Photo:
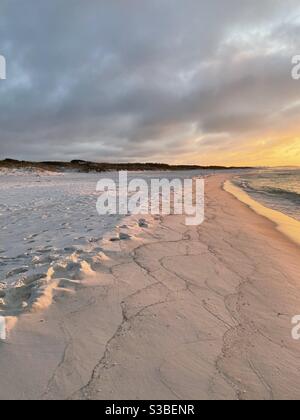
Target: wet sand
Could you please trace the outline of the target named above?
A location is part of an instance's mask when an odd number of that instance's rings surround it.
[[[299,221],[280,212],[266,207],[253,199],[244,191],[240,188],[234,185],[231,181],[227,181],[224,185],[224,189],[231,194],[247,205],[258,214],[265,217],[275,223],[276,230],[277,229],[284,234],[299,246],[300,246],[300,223]]]
[[[300,353],[300,341],[293,340],[291,318],[300,313],[300,248],[276,229],[274,223],[259,215],[223,189],[225,175],[208,178],[206,184],[206,220],[200,227],[186,227],[183,216],[167,216],[159,220],[149,219],[149,227],[140,228],[130,241],[107,242],[99,261],[97,273],[92,272],[77,280],[58,279],[51,285],[52,305],[46,310],[40,310],[21,316],[5,342],[0,342],[0,399],[266,399],[300,399],[299,359]]]

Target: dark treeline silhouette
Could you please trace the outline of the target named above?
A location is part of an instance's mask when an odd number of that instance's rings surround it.
[[[22,161],[11,159],[7,159],[0,161],[0,168],[7,169],[18,169],[37,170],[57,172],[73,171],[85,173],[94,172],[98,172],[119,171],[123,170],[132,171],[149,171],[153,170],[166,171],[174,171],[210,169],[212,170],[251,169],[247,167],[235,167],[213,166],[185,165],[170,165],[162,163],[106,163],[104,162],[100,163],[81,160],[73,160],[69,162],[57,161],[32,162],[28,161]]]

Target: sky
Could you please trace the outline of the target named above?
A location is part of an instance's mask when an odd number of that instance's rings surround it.
[[[7,80],[0,80],[0,158],[13,158],[29,160],[64,160],[79,159],[99,161],[143,161],[213,165],[300,165],[300,82],[291,78],[292,56],[300,54],[300,0],[88,0],[1,0],[0,31],[0,54],[6,58]]]

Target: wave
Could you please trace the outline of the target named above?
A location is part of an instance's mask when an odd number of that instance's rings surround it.
[[[281,188],[269,187],[266,186],[260,190],[257,191],[258,193],[274,195],[289,199],[289,200],[293,201],[297,204],[300,204],[300,194],[299,194],[296,192],[294,192],[282,189]]]
[[[288,237],[295,243],[300,247],[300,222],[293,218],[279,211],[269,208],[255,200],[242,188],[227,180],[224,185],[224,190],[230,193],[234,196],[239,200],[247,205],[258,214],[265,217],[274,222],[277,228],[280,232],[284,234]]]
[[[261,186],[258,188],[256,188],[248,182],[244,180],[242,182],[238,182],[236,183],[237,185],[245,190],[250,193],[253,193],[276,197],[279,198],[283,198],[293,202],[294,203],[298,205],[300,205],[300,194],[295,191],[286,190],[278,187],[266,186]]]

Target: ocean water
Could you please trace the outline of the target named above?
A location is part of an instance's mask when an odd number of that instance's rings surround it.
[[[254,199],[267,207],[285,214],[299,221],[300,221],[300,168],[278,168],[276,169],[266,169],[253,172],[253,173],[242,175],[235,179],[235,184],[240,187],[250,195]]]

